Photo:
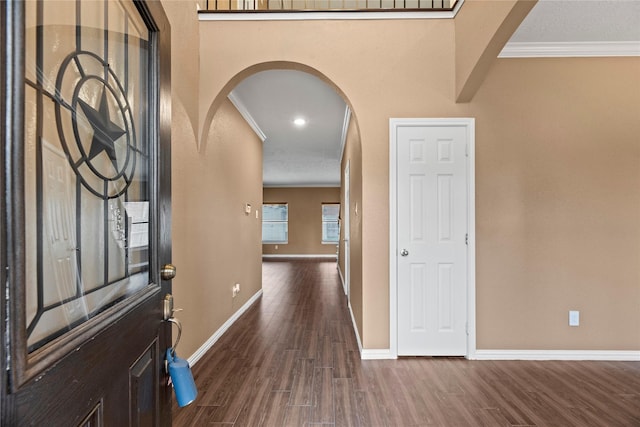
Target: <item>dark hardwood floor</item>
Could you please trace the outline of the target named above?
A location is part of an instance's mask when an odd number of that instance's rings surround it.
[[[193,368],[199,391],[197,401],[185,408],[173,408],[174,426],[467,426],[640,426],[640,362],[588,362],[472,361],[459,358],[404,358],[397,360],[361,361],[335,262],[309,261],[281,261],[263,263],[263,297],[247,311]]]

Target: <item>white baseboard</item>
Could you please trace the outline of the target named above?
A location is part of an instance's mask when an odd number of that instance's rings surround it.
[[[361,340],[355,319],[350,302],[348,306],[348,307],[352,322],[352,324],[356,338],[360,354],[362,359],[362,355],[363,349]]]
[[[263,289],[260,289],[219,328],[210,338],[187,359],[190,366],[193,367],[199,360],[220,338],[251,305],[258,300],[263,293]]]
[[[582,361],[640,361],[640,351],[624,351],[590,350],[476,350],[472,359],[477,360],[559,360]]]
[[[372,360],[393,359],[397,359],[397,357],[393,355],[389,349],[361,349],[361,360]]]
[[[389,349],[363,349],[362,343],[350,302],[348,307],[352,322],[353,329],[355,334],[360,354],[362,360],[371,360],[392,359],[396,359],[398,358],[392,355]]]
[[[334,254],[263,254],[261,258],[318,258],[331,259],[335,259],[338,257]]]
[[[344,277],[340,268],[339,264],[338,263],[337,268],[341,282],[345,295],[347,295],[347,291],[346,284]]]

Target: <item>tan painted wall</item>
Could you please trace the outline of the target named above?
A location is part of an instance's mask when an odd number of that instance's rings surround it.
[[[253,295],[261,288],[261,223],[254,215],[244,215],[244,203],[251,203],[254,209],[259,209],[262,202],[262,144],[230,102],[225,99],[215,116],[213,126],[207,130],[208,140],[206,150],[199,152],[195,132],[198,122],[199,74],[199,36],[195,1],[162,1],[172,27],[172,213],[173,261],[177,268],[177,275],[172,284],[176,307],[185,309],[177,315],[183,325],[183,333],[178,350],[181,357],[189,357]],[[241,293],[233,300],[231,286],[238,281],[241,285]]]
[[[464,7],[460,9],[454,21],[455,25],[455,52],[456,98],[457,102],[469,102],[473,97],[485,78],[487,73],[504,46],[538,0],[505,0],[497,1],[475,0],[466,0]]]
[[[605,59],[557,59],[499,60],[473,100],[471,113],[477,119],[477,270],[478,348],[640,350],[640,154],[640,60],[636,58]],[[569,327],[567,318],[569,309],[581,310],[581,327]]]
[[[226,101],[216,115],[210,134],[206,152],[198,154],[194,143],[180,144],[180,133],[173,137],[178,146],[173,149],[173,251],[178,274],[172,285],[177,306],[186,309],[177,316],[182,320],[184,333],[180,346],[182,354],[189,356],[217,331],[248,299],[261,289],[261,221],[255,217],[255,210],[259,210],[262,202],[262,144],[231,103]],[[232,298],[232,286],[239,282],[242,290],[236,298]],[[254,211],[247,216],[244,211],[245,202],[251,204]]]
[[[282,255],[335,255],[338,250],[335,244],[322,244],[322,212],[321,207],[322,203],[340,203],[340,187],[321,187],[323,188],[308,187],[298,188],[263,188],[263,203],[288,203],[288,244],[266,244],[262,245],[263,254]]]
[[[349,125],[341,167],[342,178],[348,161],[350,172],[350,206],[346,207],[344,181],[340,191],[341,209],[341,219],[345,220],[345,209],[349,208],[350,218],[350,264],[349,268],[350,272],[350,288],[349,292],[351,308],[358,331],[358,335],[362,337],[363,329],[362,308],[362,298],[363,294],[362,283],[362,216],[360,212],[362,204],[362,166],[361,143],[356,119],[352,116]],[[345,227],[341,227],[341,235],[339,268],[346,281],[344,238]]]
[[[389,117],[432,117],[477,116],[477,236],[478,248],[477,303],[478,348],[594,349],[640,349],[640,220],[638,173],[640,169],[640,119],[640,58],[565,60],[552,59],[499,61],[492,67],[475,100],[468,104],[455,104],[455,79],[454,24],[451,20],[399,21],[231,22],[200,23],[202,44],[200,117],[205,117],[216,96],[237,83],[239,73],[257,64],[275,61],[302,64],[317,70],[344,94],[358,119],[362,148],[362,336],[365,349],[389,348],[389,310],[388,121]],[[583,315],[581,328],[566,329],[568,309],[579,308]],[[218,45],[207,40],[226,40]]]
[[[172,29],[171,69],[172,75],[171,85],[172,91],[172,110],[184,110],[184,112],[178,112],[178,117],[186,116],[188,121],[181,122],[174,120],[174,129],[191,126],[191,132],[195,135],[198,127],[199,87],[198,83],[200,58],[199,45],[200,47],[199,32],[195,0],[161,0]],[[193,140],[194,136],[189,136],[189,141]]]

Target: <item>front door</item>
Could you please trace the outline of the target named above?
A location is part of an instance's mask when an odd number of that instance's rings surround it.
[[[170,392],[164,367],[164,350],[170,345],[171,325],[163,320],[162,300],[170,290],[169,282],[160,278],[160,266],[171,261],[170,220],[170,164],[169,25],[160,3],[128,0],[2,1],[2,72],[3,164],[2,289],[2,398],[0,402],[1,425],[100,426],[148,426],[171,425]]]
[[[396,126],[397,168],[397,304],[398,322],[397,341],[398,355],[453,356],[467,354],[467,214],[467,126],[412,124]]]

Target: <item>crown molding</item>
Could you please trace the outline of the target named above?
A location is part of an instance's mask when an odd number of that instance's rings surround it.
[[[345,105],[345,111],[342,128],[341,136],[341,140],[339,152],[339,157],[342,161],[346,144],[347,134],[351,115],[351,111],[349,105]]]
[[[247,109],[241,101],[235,94],[233,90],[228,94],[228,98],[232,103],[248,124],[264,144],[266,136]]]
[[[609,57],[632,56],[640,56],[640,41],[623,41],[619,42],[538,42],[534,43],[530,42],[508,42],[498,56],[500,58],[531,58],[554,57]]]

